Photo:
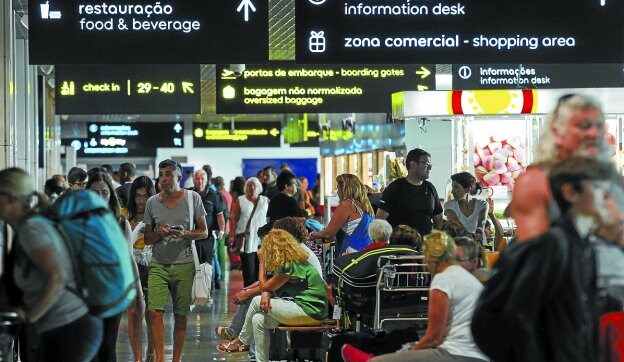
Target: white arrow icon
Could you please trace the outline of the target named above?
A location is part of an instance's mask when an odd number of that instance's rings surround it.
[[[182,130],[182,126],[178,123],[177,122],[174,126],[174,130],[176,133],[180,133]]]
[[[242,0],[240,4],[237,9],[237,12],[242,12],[240,11],[244,9],[244,18],[245,22],[248,22],[249,18],[249,10],[253,11],[255,13],[256,9],[251,1],[252,0]]]

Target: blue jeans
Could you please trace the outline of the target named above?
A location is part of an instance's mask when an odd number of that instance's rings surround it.
[[[66,325],[42,333],[39,337],[39,362],[50,362],[54,361],[63,362],[82,362],[89,361],[94,358],[102,341],[103,327],[101,319],[86,313],[84,316]]]

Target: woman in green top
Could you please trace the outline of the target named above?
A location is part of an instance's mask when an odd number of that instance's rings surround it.
[[[256,358],[258,362],[264,362],[270,360],[268,355],[270,339],[269,331],[280,325],[310,325],[319,324],[326,318],[328,310],[328,303],[324,283],[317,270],[307,262],[308,253],[302,249],[298,242],[286,230],[274,229],[269,232],[262,241],[262,248],[257,252],[260,263],[259,270],[259,284],[262,295],[253,299],[247,313],[244,325],[239,336],[227,346],[228,350],[237,350],[249,345],[253,337],[256,345]],[[271,295],[279,289],[283,296],[279,299]],[[266,276],[266,271],[275,274],[269,280]]]

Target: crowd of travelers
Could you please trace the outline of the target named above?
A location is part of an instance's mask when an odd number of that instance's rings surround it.
[[[109,164],[87,170],[76,167],[45,182],[44,194],[38,193],[28,173],[14,167],[0,171],[0,219],[9,226],[14,235],[2,278],[9,305],[16,309],[25,326],[18,339],[23,361],[114,361],[121,313],[99,319],[76,290],[80,277],[72,266],[71,253],[63,244],[64,232],[35,215],[49,215],[50,208],[71,193],[89,189],[104,200],[131,252],[136,280],[132,288],[136,299],[127,306],[128,338],[135,361],[164,362],[165,341],[164,310],[170,299],[173,307],[173,362],[181,360],[192,301],[191,293],[195,269],[190,241],[194,239],[200,259],[213,265],[213,288],[221,288],[227,266],[241,265],[244,288],[231,299],[239,307],[229,325],[216,327],[215,334],[224,341],[215,347],[223,353],[247,352],[251,361],[269,361],[271,331],[280,325],[295,326],[319,325],[332,316],[336,293],[324,269],[326,255],[320,255],[319,242],[335,241],[335,257],[397,245],[407,246],[423,257],[430,276],[426,330],[417,340],[398,351],[374,352],[345,343],[341,349],[344,361],[599,361],[598,327],[600,315],[623,307],[605,300],[613,290],[624,288],[623,183],[611,162],[605,135],[605,119],[597,102],[588,96],[572,95],[562,97],[549,117],[536,152],[537,162],[517,179],[511,202],[505,213],[516,221],[515,238],[508,238],[495,214],[493,200],[480,194],[482,188],[473,175],[463,171],[450,176],[452,198],[444,203],[429,178],[433,155],[417,147],[405,155],[406,175],[393,181],[378,195],[353,174],[339,174],[335,179],[338,203],[325,224],[319,177],[311,188],[306,177],[299,177],[285,164],[278,173],[272,165],[258,171],[255,177],[234,179],[227,190],[222,177],[214,177],[209,165],[188,174],[182,188],[182,165],[170,159],[159,162],[157,179],[136,175],[135,165],[123,162],[116,173]],[[499,289],[506,292],[494,317],[487,308]],[[488,265],[487,255],[493,252],[501,254],[497,265]],[[147,346],[142,346],[143,320],[146,324]]]

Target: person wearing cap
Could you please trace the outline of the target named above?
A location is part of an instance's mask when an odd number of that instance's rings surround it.
[[[174,320],[173,345],[173,362],[180,361],[186,335],[187,317],[190,312],[193,278],[195,270],[191,248],[191,240],[206,239],[208,235],[205,217],[206,213],[200,195],[195,191],[180,189],[179,185],[182,175],[181,164],[172,160],[164,160],[159,163],[159,184],[161,192],[149,198],[146,204],[144,218],[145,227],[144,240],[145,244],[153,246],[152,260],[149,265],[148,284],[148,299],[147,313],[156,354],[156,362],[164,362],[164,329],[163,314],[170,295],[173,301]],[[193,213],[194,229],[190,227],[191,222],[189,210]]]
[[[88,307],[82,299],[73,292],[77,287],[70,254],[63,239],[51,222],[42,217],[33,217],[46,213],[48,205],[44,196],[36,192],[31,176],[20,168],[11,168],[0,171],[0,219],[8,223],[16,234],[9,254],[4,272],[13,278],[7,278],[5,285],[11,306],[18,307],[18,313],[23,322],[34,327],[38,341],[20,340],[26,347],[22,352],[36,348],[41,361],[71,361],[82,362],[91,360],[96,354],[102,338],[102,320],[90,314]],[[20,294],[22,299],[10,301]],[[16,287],[22,293],[18,293],[11,286]]]

